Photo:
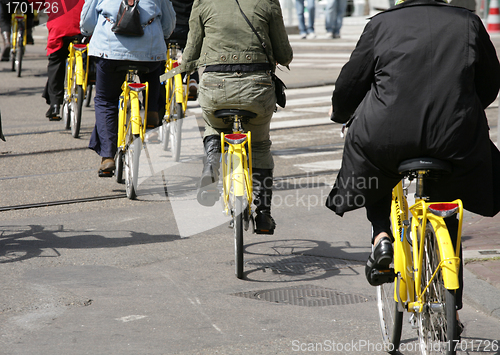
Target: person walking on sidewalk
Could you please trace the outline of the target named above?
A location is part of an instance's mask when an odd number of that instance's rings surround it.
[[[316,38],[314,27],[315,17],[315,0],[307,0],[308,23],[306,27],[305,18],[305,0],[295,0],[296,10],[300,35],[302,39],[312,39]]]
[[[327,207],[341,216],[346,212],[365,207],[368,219],[373,227],[372,243],[374,247],[366,266],[366,276],[371,285],[371,269],[380,269],[384,261],[393,258],[392,234],[390,220],[391,192],[401,179],[397,166],[404,160],[423,156],[447,161],[453,166],[453,173],[439,180],[426,182],[426,193],[436,201],[450,201],[461,199],[466,210],[484,216],[495,216],[500,210],[500,152],[490,139],[487,119],[484,110],[496,99],[500,86],[500,65],[495,49],[480,18],[466,9],[452,6],[441,0],[407,0],[373,17],[366,26],[348,62],[341,70],[332,97],[332,120],[339,123],[349,122],[341,167],[335,184],[326,202]],[[458,221],[455,216],[445,219],[452,238],[456,242]],[[461,307],[462,282],[457,294],[457,309]],[[371,185],[366,181],[377,181]]]
[[[275,71],[277,63],[286,66],[292,61],[293,54],[284,25],[279,0],[260,1],[256,0],[240,1],[241,8],[264,41],[272,62],[269,63],[263,47],[241,13],[238,4],[235,0],[204,1],[195,0],[189,24],[190,28],[181,66],[181,72],[190,72],[201,66],[205,68],[200,81],[198,100],[201,106],[205,123],[204,142],[206,158],[199,185],[200,191],[210,185],[218,183],[221,149],[220,132],[231,133],[231,124],[214,117],[214,112],[219,109],[241,109],[253,112],[258,115],[243,125],[244,129],[252,132],[252,158],[256,213],[256,233],[274,234],[275,222],[271,215],[271,207],[274,163],[270,148],[270,122],[276,107],[276,98],[271,73]]]
[[[325,10],[325,26],[327,34],[327,38],[340,38],[340,31],[343,23],[343,19],[346,13],[347,5],[347,0],[328,0]]]

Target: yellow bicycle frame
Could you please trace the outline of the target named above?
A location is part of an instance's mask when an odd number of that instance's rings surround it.
[[[175,99],[177,103],[182,103],[183,112],[185,112],[187,108],[188,94],[188,89],[184,90],[184,86],[182,80],[182,74],[177,74],[172,78],[168,79],[166,85],[166,99],[165,114],[167,117],[171,117],[171,109],[172,99],[175,94]],[[174,45],[169,44],[167,50],[167,60],[165,66],[165,73],[173,69],[179,65],[176,58],[172,58],[172,52],[178,48]],[[169,80],[174,80],[175,85],[171,85]],[[189,84],[189,74],[186,79]],[[174,91],[172,94],[172,89]]]
[[[84,69],[83,62],[83,54],[88,51],[88,44],[82,48],[76,48],[73,43],[70,43],[69,46],[68,65],[68,69],[66,74],[67,78],[67,93],[70,98],[72,94],[71,92],[73,85],[73,80],[75,80],[76,85],[81,85],[83,89],[85,95],[87,88],[88,78],[89,64],[90,60],[87,59],[86,65]],[[75,74],[73,78],[73,67]]]
[[[11,17],[12,31],[11,48],[15,50],[17,43],[17,35],[19,28],[18,24],[21,19],[24,23],[23,44],[23,46],[26,46],[27,42],[27,16],[28,15],[17,12],[18,13],[13,13]]]
[[[120,103],[118,119],[118,138],[117,142],[118,148],[123,147],[127,144],[126,139],[128,131],[129,132],[134,135],[139,135],[142,141],[144,141],[146,126],[148,108],[149,86],[148,82],[144,83],[145,87],[143,88],[133,88],[134,83],[124,82],[122,85],[122,93],[120,97]],[[140,113],[140,109],[139,92],[144,90],[146,90],[144,121],[142,119]],[[130,121],[126,123],[127,109],[130,100]]]
[[[412,312],[421,312],[425,301],[424,296],[427,289],[439,270],[441,270],[445,289],[454,290],[459,288],[459,282],[458,275],[460,264],[459,254],[460,250],[463,213],[463,205],[461,200],[456,200],[450,203],[458,206],[459,223],[456,248],[454,249],[449,233],[443,218],[429,211],[429,206],[441,202],[427,202],[421,199],[417,199],[414,205],[409,208],[412,218],[411,225],[412,249],[405,237],[407,226],[403,226],[405,220],[407,224],[408,205],[401,206],[401,203],[406,203],[406,199],[403,195],[402,181],[393,189],[393,200],[391,210],[393,229],[400,234],[395,235],[394,251],[394,268],[396,274],[400,273],[400,278],[395,280],[399,285],[399,300],[396,286],[394,300],[404,302],[409,300],[407,309]],[[425,230],[428,221],[431,225],[435,233],[441,261],[428,282],[422,290],[422,274],[424,250],[424,242]]]
[[[221,151],[225,152],[225,143],[228,143],[228,149],[222,158],[223,186],[224,195],[223,193],[225,211],[226,215],[230,215],[229,198],[231,186],[232,187],[234,196],[245,196],[245,189],[247,192],[248,207],[252,202],[253,187],[252,184],[252,164],[251,141],[251,132],[243,133],[239,132],[235,132],[246,136],[246,138],[241,140],[236,144],[225,138],[225,134],[221,132]],[[229,155],[228,164],[226,164],[225,154]],[[248,150],[245,146],[247,142]],[[250,208],[248,213],[251,213]]]

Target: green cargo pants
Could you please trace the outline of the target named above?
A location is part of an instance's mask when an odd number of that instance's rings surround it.
[[[233,72],[229,73],[211,72],[203,73],[199,87],[198,99],[202,108],[205,125],[204,137],[211,135],[218,135],[222,132],[227,134],[232,132],[232,124],[226,124],[220,119],[214,117],[214,111],[221,109],[241,109],[253,112],[258,115],[243,126],[244,130],[251,131],[253,167],[263,169],[274,169],[274,164],[271,152],[270,127],[271,119],[276,106],[276,97],[274,91],[274,84],[269,73],[264,71],[256,72]]]

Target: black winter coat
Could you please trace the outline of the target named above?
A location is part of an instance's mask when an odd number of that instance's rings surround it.
[[[500,209],[500,154],[489,138],[489,129],[484,109],[496,99],[500,85],[500,66],[495,49],[479,17],[467,10],[432,0],[410,0],[374,16],[366,26],[353,53],[339,75],[332,98],[335,122],[344,123],[352,119],[346,138],[342,164],[336,183],[325,204],[338,214],[375,203],[388,194],[401,178],[396,168],[405,158],[432,157],[448,161],[453,165],[453,174],[437,182],[432,188],[434,200],[449,201],[460,198],[468,211],[487,216],[494,216]]]

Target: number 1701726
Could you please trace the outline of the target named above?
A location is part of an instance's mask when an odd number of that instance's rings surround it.
[[[45,13],[57,13],[59,9],[57,1],[52,2],[34,1],[30,3],[26,2],[10,2],[6,4],[9,13],[14,13],[19,11],[24,14],[31,12],[31,13],[35,11]]]

